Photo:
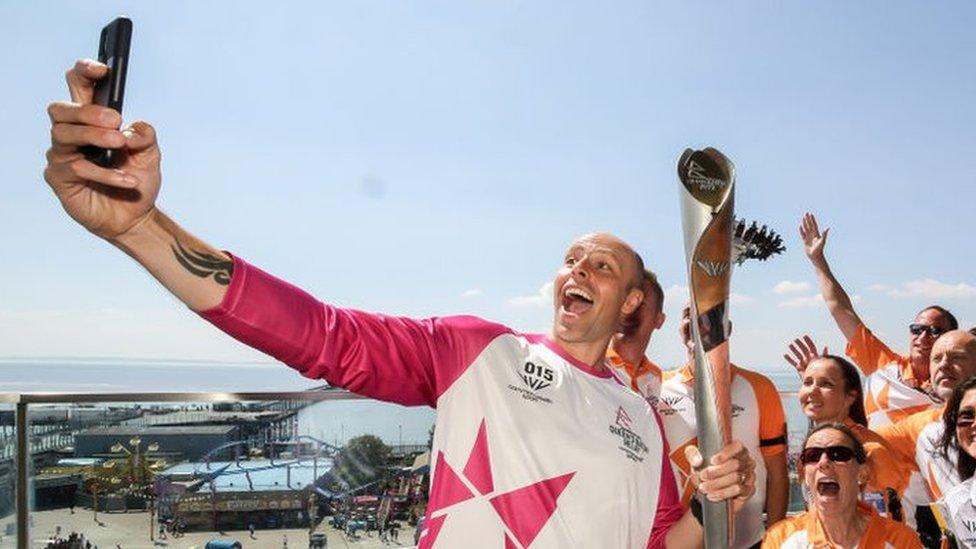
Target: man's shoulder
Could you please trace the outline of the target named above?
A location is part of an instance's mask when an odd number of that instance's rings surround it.
[[[928,424],[942,421],[942,416],[944,412],[944,406],[937,407],[929,408],[915,413],[909,416],[905,421],[921,425],[926,425]]]
[[[495,331],[501,333],[506,333],[519,334],[515,330],[503,324],[472,315],[465,315],[454,315],[430,317],[428,321],[436,325],[468,330],[480,330]]]
[[[690,363],[685,363],[667,370],[662,370],[662,379],[666,380],[689,381],[694,378],[693,377]]]
[[[910,415],[899,422],[881,427],[874,430],[882,437],[888,439],[890,434],[898,430],[911,434],[913,438],[917,439],[926,428],[934,425],[941,424],[944,407],[938,407],[920,411]]]
[[[738,379],[747,384],[758,400],[766,400],[774,398],[779,399],[779,390],[770,378],[763,374],[755,371],[744,369],[733,365],[733,371],[734,379]]]
[[[429,330],[435,338],[439,337],[454,340],[476,342],[487,344],[502,335],[509,335],[535,343],[543,340],[545,336],[532,334],[523,334],[503,324],[471,315],[453,315],[447,316],[431,317],[420,321],[421,328]]]
[[[775,385],[769,377],[757,371],[743,368],[736,365],[732,366],[733,375],[737,375],[741,377],[753,386],[759,386],[770,387],[775,389]]]
[[[854,337],[849,340],[845,353],[856,361],[860,353],[857,351],[864,350],[880,353],[883,360],[902,366],[907,365],[910,361],[909,357],[901,354],[894,351],[868,327],[863,323],[859,325]]]

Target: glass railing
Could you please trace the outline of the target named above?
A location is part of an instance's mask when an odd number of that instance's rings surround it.
[[[425,506],[428,436],[434,412],[377,402],[335,389],[298,392],[247,393],[0,394],[0,548],[233,547],[382,547],[388,544],[413,545],[415,525]]]
[[[61,548],[208,547],[310,547],[377,547],[413,545],[417,518],[423,516],[428,468],[428,431],[433,421],[433,411],[376,402],[340,390],[313,390],[300,392],[244,393],[0,394],[0,548]],[[793,392],[781,395],[789,427],[792,457],[807,427]],[[802,510],[803,503],[794,482],[791,511]]]

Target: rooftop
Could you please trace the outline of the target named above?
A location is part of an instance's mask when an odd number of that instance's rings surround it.
[[[320,479],[332,469],[332,461],[327,458],[319,458],[316,463],[307,459],[298,462],[294,460],[273,460],[262,459],[242,460],[238,462],[188,462],[179,464],[157,473],[163,477],[188,477],[215,474],[214,485],[217,492],[271,491],[284,490],[301,490],[312,484],[316,473]]]
[[[119,437],[154,435],[199,435],[214,434],[223,435],[235,431],[235,425],[207,425],[205,426],[114,426],[92,428],[81,431],[78,435],[99,435]]]

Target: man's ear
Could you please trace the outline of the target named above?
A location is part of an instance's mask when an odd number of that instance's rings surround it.
[[[654,325],[655,329],[659,329],[662,327],[666,320],[667,315],[666,315],[663,311],[658,313],[656,320]]]
[[[629,315],[638,309],[642,302],[643,302],[644,296],[643,292],[639,289],[636,288],[629,291],[624,303],[621,308],[621,313],[624,315]]]

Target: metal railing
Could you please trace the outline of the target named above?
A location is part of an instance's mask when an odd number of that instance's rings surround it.
[[[50,393],[0,393],[0,405],[11,405],[15,407],[15,482],[16,548],[28,549],[30,545],[31,466],[33,453],[44,449],[33,444],[29,421],[32,406],[43,405],[83,405],[113,403],[143,404],[148,403],[238,403],[267,401],[276,402],[305,402],[310,404],[328,401],[371,400],[343,390],[318,388],[314,390],[290,392],[151,392],[117,393],[64,392]],[[784,391],[779,393],[789,420],[791,415],[789,407],[796,405],[797,393]],[[805,429],[805,425],[798,425],[799,419],[795,418],[790,425],[792,433]],[[116,423],[119,428],[141,423],[128,420]],[[152,425],[153,421],[140,422],[145,426]],[[42,435],[47,433],[47,429],[42,429]]]
[[[84,393],[61,392],[37,393],[0,393],[0,404],[13,405],[15,409],[15,430],[16,434],[15,473],[16,545],[18,549],[28,549],[30,545],[30,466],[32,451],[29,438],[29,414],[31,405],[48,404],[136,403],[163,403],[167,402],[196,403],[224,403],[270,401],[300,401],[312,403],[327,401],[356,400],[365,398],[343,390],[323,389],[307,391],[287,392],[149,392],[127,393]]]

